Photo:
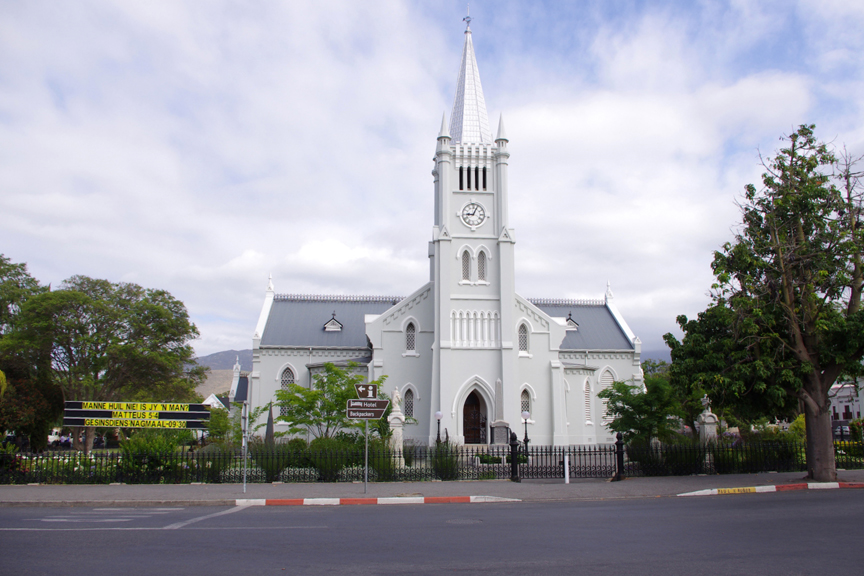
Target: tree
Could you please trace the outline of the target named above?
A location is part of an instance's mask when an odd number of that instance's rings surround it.
[[[165,291],[146,289],[132,283],[116,283],[75,275],[64,282],[58,290],[32,296],[22,305],[12,328],[4,340],[4,349],[13,352],[35,370],[46,369],[67,400],[98,401],[184,401],[196,398],[194,388],[204,377],[205,369],[195,364],[193,350],[188,342],[199,335],[183,304]],[[93,429],[87,429],[86,451],[92,446]],[[47,367],[41,360],[48,358]]]
[[[694,429],[698,415],[704,410],[700,400],[706,393],[711,398],[713,410],[729,421],[748,422],[762,418],[785,418],[794,414],[798,406],[797,400],[788,395],[777,382],[787,377],[774,360],[783,357],[781,350],[778,357],[773,354],[760,354],[764,347],[748,347],[742,332],[746,327],[734,327],[735,313],[723,298],[719,298],[693,320],[681,315],[676,319],[685,335],[680,343],[671,333],[663,336],[671,351],[672,362],[667,373],[671,384],[680,400],[686,420]]]
[[[290,384],[288,389],[276,391],[277,404],[281,409],[277,421],[290,423],[289,433],[293,434],[309,431],[317,438],[331,438],[340,430],[357,427],[357,422],[347,418],[346,413],[347,400],[356,398],[355,384],[365,383],[365,377],[354,370],[360,365],[350,362],[346,370],[331,363],[325,363],[323,373],[314,375],[312,388],[305,388],[297,384]],[[379,392],[386,376],[369,383],[379,385]]]
[[[854,378],[861,372],[861,360],[864,355],[864,313],[861,309],[861,293],[864,286],[864,232],[861,225],[862,207],[856,160],[844,154],[839,163],[832,152],[813,137],[814,126],[802,125],[796,132],[784,138],[786,144],[765,166],[761,190],[748,184],[742,205],[743,224],[734,240],[715,253],[712,266],[716,279],[714,303],[732,310],[732,334],[747,352],[740,365],[748,365],[768,397],[788,395],[801,401],[806,420],[808,477],[821,481],[836,480],[828,391],[839,376]],[[774,376],[760,373],[770,369]]]
[[[609,426],[611,430],[622,433],[625,441],[647,443],[653,438],[666,439],[677,424],[677,417],[681,416],[680,406],[668,381],[663,376],[645,376],[645,390],[626,382],[614,382],[611,387],[601,391],[597,396],[607,400],[606,413],[613,418]]]
[[[47,356],[33,353],[34,364],[30,366],[6,348],[7,335],[17,323],[21,308],[28,299],[46,292],[47,288],[42,286],[29,273],[25,264],[12,263],[10,259],[0,253],[0,430],[10,430],[29,438],[31,450],[40,450],[46,448],[48,432],[62,412],[62,395],[43,371],[35,368],[47,366]]]

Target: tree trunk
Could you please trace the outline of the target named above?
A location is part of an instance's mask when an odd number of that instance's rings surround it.
[[[82,427],[73,427],[71,432],[72,436],[72,448],[77,451],[83,450],[83,444],[80,438],[81,438]]]
[[[830,415],[827,407],[815,410],[809,402],[804,402],[807,440],[807,478],[821,482],[831,482],[836,481],[836,470],[834,449]],[[827,406],[831,406],[829,401]]]
[[[89,426],[85,427],[84,448],[85,453],[89,454],[93,447],[95,436],[95,427]]]

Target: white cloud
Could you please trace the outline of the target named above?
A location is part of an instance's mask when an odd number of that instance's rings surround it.
[[[173,2],[92,2],[73,5],[4,3],[0,11],[0,253],[27,263],[38,278],[55,284],[76,273],[168,289],[187,304],[202,333],[199,352],[248,347],[270,272],[279,292],[406,295],[428,279],[426,248],[432,221],[432,158],[441,110],[450,108],[461,44],[461,3],[429,7],[394,1],[373,4],[338,2],[254,4]],[[474,34],[491,119],[503,107],[511,143],[511,222],[517,229],[517,288],[528,297],[599,296],[611,279],[616,301],[648,348],[656,349],[678,313],[694,314],[706,304],[712,251],[729,238],[739,215],[734,202],[745,184],[759,180],[758,150],[771,155],[779,137],[803,122],[816,122],[824,138],[856,145],[864,141],[861,11],[846,3],[741,2],[707,3],[673,11],[656,2],[624,13],[598,2],[579,14],[566,10],[552,23],[546,7],[515,1],[477,7]]]

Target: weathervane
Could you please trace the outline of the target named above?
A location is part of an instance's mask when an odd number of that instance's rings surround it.
[[[466,9],[467,14],[465,18],[462,20],[466,22],[466,30],[470,29],[470,23],[472,19],[470,16],[470,3],[467,3],[467,11]]]

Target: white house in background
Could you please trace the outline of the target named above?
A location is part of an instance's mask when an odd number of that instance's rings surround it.
[[[833,385],[830,392],[832,414],[831,412],[832,425],[847,425],[850,420],[861,418],[862,404],[864,401],[864,382],[859,382],[857,388],[854,383],[847,382]]]
[[[529,192],[508,189],[509,140],[501,117],[496,136],[492,137],[469,26],[466,32],[454,103],[449,124],[444,117],[437,140],[433,171],[434,208],[428,253],[430,265],[429,281],[406,297],[320,295],[310,296],[277,294],[270,280],[253,338],[253,368],[248,377],[248,392],[253,408],[273,401],[275,392],[293,382],[309,387],[313,376],[327,361],[344,365],[351,361],[359,363],[371,379],[387,375],[385,389],[391,396],[395,387],[403,399],[403,412],[417,420],[404,428],[405,438],[432,443],[436,436],[436,412],[442,412],[441,429],[460,443],[478,444],[504,441],[508,426],[522,432],[522,411],[529,411],[528,433],[535,445],[594,444],[612,442],[598,392],[618,379],[641,384],[640,343],[616,308],[609,285],[603,298],[592,300],[525,298],[515,292],[515,231],[510,226],[509,195]],[[245,386],[238,370],[231,399]]]

